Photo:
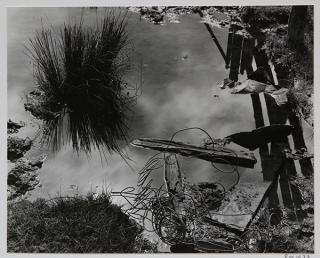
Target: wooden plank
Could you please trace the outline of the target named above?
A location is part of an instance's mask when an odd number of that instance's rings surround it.
[[[231,191],[227,193],[225,198],[220,207],[218,212],[214,211],[210,211],[210,217],[211,223],[215,222],[225,226],[225,227],[230,230],[232,229],[242,233],[248,226],[254,217],[257,212],[267,193],[271,188],[274,183],[273,181],[265,181],[258,184],[254,183],[240,183]]]
[[[149,149],[161,151],[163,152],[174,153],[184,156],[197,158],[211,162],[227,164],[230,164],[242,167],[253,168],[257,161],[253,154],[243,151],[237,151],[223,147],[214,147],[214,149],[208,149],[206,148],[174,141],[150,138],[143,138],[135,140],[130,144],[136,147],[148,148]]]
[[[217,238],[216,239],[204,240],[199,240],[195,241],[195,243],[196,249],[197,249],[202,252],[211,253],[222,253],[220,252],[226,253],[230,253],[234,252],[234,250],[233,245],[227,242]]]
[[[182,178],[182,174],[180,168],[177,158],[175,154],[166,154],[165,159],[165,168],[164,173],[167,191],[172,195],[173,206],[180,219],[185,215],[185,211],[183,202],[184,196],[184,187]]]
[[[174,194],[179,193],[183,193],[183,187],[182,176],[176,155],[174,154],[166,154],[165,159],[165,170],[164,172],[167,191]]]

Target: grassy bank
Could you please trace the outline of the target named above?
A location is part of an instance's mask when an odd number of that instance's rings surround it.
[[[39,199],[33,202],[27,201],[12,202],[8,204],[8,231],[7,248],[8,252],[29,253],[35,252],[52,253],[125,253],[152,252],[156,251],[156,246],[142,237],[142,228],[121,211],[120,207],[111,203],[110,196],[106,194],[102,194],[96,197],[89,195],[85,197],[60,197],[49,200]]]

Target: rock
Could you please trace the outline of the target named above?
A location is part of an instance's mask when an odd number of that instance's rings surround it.
[[[30,150],[32,144],[32,140],[30,138],[22,139],[23,138],[9,136],[7,140],[7,159],[11,161],[11,162],[15,162],[15,161],[23,156],[26,152]]]
[[[14,122],[10,119],[7,121],[7,133],[10,134],[16,133],[20,130],[19,129],[25,126],[24,122],[18,122],[20,123]]]
[[[42,155],[32,161],[26,158],[21,158],[17,160],[14,167],[8,174],[7,181],[8,187],[7,191],[8,195],[8,200],[12,200],[25,194],[29,191],[33,190],[40,183],[37,177],[39,168],[41,168],[43,162],[46,158],[46,155]]]
[[[154,6],[152,7],[130,7],[129,10],[133,12],[140,13],[141,17],[150,22],[151,22],[155,24],[160,24],[164,22],[164,20],[165,8]]]

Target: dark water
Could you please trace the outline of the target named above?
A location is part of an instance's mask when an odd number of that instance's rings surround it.
[[[181,17],[181,23],[159,26],[140,19],[137,14],[129,13],[128,30],[133,46],[132,59],[133,69],[126,77],[131,85],[140,85],[142,94],[139,96],[131,123],[131,140],[141,137],[152,137],[168,139],[178,130],[189,127],[200,127],[207,131],[213,138],[222,138],[235,132],[252,130],[256,127],[251,95],[232,95],[226,90],[219,89],[216,84],[228,76],[229,71],[225,69],[224,61],[208,32],[197,15],[186,15]],[[129,146],[125,148],[132,161],[130,161],[131,168],[117,155],[109,156],[107,162],[101,160],[98,152],[94,152],[90,161],[82,154],[78,155],[72,151],[71,146],[66,146],[56,154],[48,152],[48,159],[44,164],[39,176],[42,186],[31,193],[31,197],[52,197],[59,193],[63,195],[77,192],[100,191],[102,187],[117,191],[129,186],[135,186],[137,181],[137,173],[154,152]],[[78,21],[82,13],[86,25],[92,24],[104,12],[98,9],[98,17],[95,11],[78,8],[9,8],[8,13],[8,117],[12,119],[30,121],[31,117],[23,108],[24,94],[34,86],[31,61],[23,52],[26,43],[43,24],[55,28],[66,22]],[[213,168],[210,163],[193,159],[180,158],[180,166],[191,182],[218,181],[227,186],[233,183],[236,177],[222,173]],[[247,182],[259,183],[263,181],[262,169],[258,149],[254,153],[258,161],[254,169],[239,168],[241,179]],[[178,135],[175,139],[200,145],[205,135],[198,131],[190,131]],[[226,52],[228,29],[213,28],[216,37]],[[311,153],[313,149],[312,130],[304,126],[304,137]],[[261,102],[265,125],[270,124],[267,113],[264,95],[260,93],[259,98]],[[38,126],[30,123],[20,134],[26,136],[33,136]],[[163,173],[160,169],[154,176],[155,185],[163,184]],[[243,149],[234,143],[230,148]],[[292,138],[289,137],[289,143],[293,146]],[[301,167],[296,163],[298,174]],[[35,146],[33,153],[39,152]],[[224,166],[217,165],[224,169],[229,169]]]

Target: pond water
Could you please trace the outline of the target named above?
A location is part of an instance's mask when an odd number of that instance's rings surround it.
[[[190,127],[200,127],[207,131],[213,138],[221,138],[242,131],[249,131],[255,128],[254,112],[250,94],[231,95],[228,91],[219,89],[216,83],[228,77],[229,71],[225,69],[224,61],[212,39],[198,15],[185,15],[181,17],[181,23],[167,23],[163,26],[153,24],[141,19],[136,13],[128,13],[128,32],[133,45],[132,58],[133,69],[126,75],[130,85],[140,85],[142,94],[138,97],[131,122],[130,140],[142,137],[170,139],[172,134],[178,130]],[[137,172],[142,168],[149,157],[156,152],[127,146],[125,150],[130,158],[130,167],[116,154],[110,155],[107,162],[102,160],[98,152],[93,152],[90,160],[83,154],[73,153],[71,146],[65,146],[57,153],[48,152],[48,158],[43,165],[39,176],[42,186],[30,193],[30,198],[40,197],[49,198],[58,195],[71,195],[77,192],[99,191],[103,188],[118,191],[128,186],[135,186],[137,182]],[[55,28],[69,22],[78,21],[82,13],[85,24],[91,24],[104,12],[98,9],[98,17],[95,10],[76,8],[9,8],[7,13],[8,39],[8,118],[29,122],[33,118],[23,108],[25,94],[34,87],[32,64],[24,52],[24,45],[28,44],[28,39],[34,35],[35,30],[49,26]],[[188,158],[179,158],[181,168],[190,182],[221,182],[227,186],[234,182],[236,175],[228,175],[215,170],[209,162]],[[263,181],[261,164],[258,149],[255,153],[258,162],[253,169],[239,168],[241,181],[258,183]],[[203,133],[194,130],[178,134],[175,139],[200,145],[205,137]],[[227,47],[228,29],[213,28],[215,35],[226,52]],[[32,137],[38,128],[33,122],[21,131],[19,135]],[[304,127],[305,140],[311,153],[313,149],[312,129]],[[154,183],[157,187],[163,183],[163,170],[159,169],[154,175]],[[268,126],[267,113],[263,94],[260,94],[265,122]],[[29,155],[44,151],[35,146]],[[231,143],[230,148],[241,150],[240,146]],[[292,140],[289,136],[289,141],[292,147]],[[123,202],[119,198],[116,202]]]

